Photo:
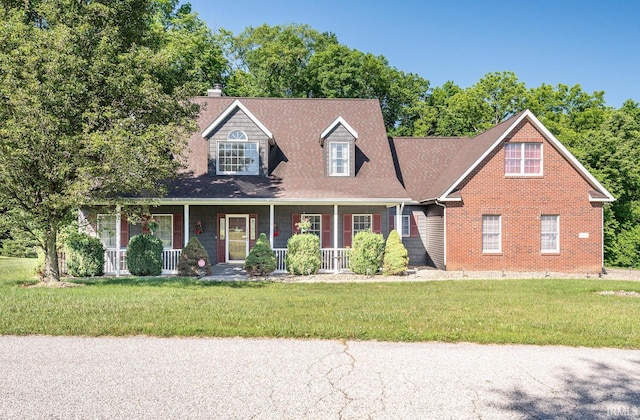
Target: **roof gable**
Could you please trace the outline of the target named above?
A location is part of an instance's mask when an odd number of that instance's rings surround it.
[[[215,120],[204,129],[202,133],[202,137],[207,138],[234,110],[238,109],[242,110],[252,122],[261,129],[272,143],[273,141],[273,135],[270,130],[265,127],[254,115],[248,108],[244,106],[240,100],[236,99],[232,104],[227,107],[225,111],[220,114]]]
[[[343,116],[338,116],[320,135],[320,144],[323,145],[325,141],[328,136],[337,126],[342,125],[357,141],[358,135],[357,131],[352,128],[342,117]]]
[[[496,139],[469,165],[464,170],[444,192],[438,197],[438,201],[461,201],[461,197],[457,195],[451,195],[469,175],[474,170],[499,146],[508,135],[512,133],[521,122],[526,119],[538,129],[546,139],[580,174],[595,190],[589,194],[590,201],[610,202],[615,200],[613,197],[595,178],[535,116],[530,110],[525,110],[495,127],[473,138],[472,141],[484,140],[494,138]]]

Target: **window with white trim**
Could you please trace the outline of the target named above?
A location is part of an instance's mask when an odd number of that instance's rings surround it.
[[[303,214],[300,219],[304,220],[307,219],[310,223],[310,227],[306,231],[306,233],[311,233],[321,237],[322,229],[321,225],[321,221],[322,217],[318,214]]]
[[[116,239],[116,225],[117,227],[116,215],[110,214],[98,214],[97,219],[96,232],[98,237],[106,249],[107,248],[117,248]]]
[[[153,235],[157,237],[162,241],[164,249],[173,249],[173,215],[169,214],[160,215],[156,214],[157,215],[152,215],[152,219],[155,220],[158,225],[156,230]]]
[[[542,163],[543,159],[542,148],[542,143],[536,143],[526,142],[522,143],[514,142],[510,142],[505,145],[505,175],[542,175]]]
[[[410,237],[411,233],[410,228],[410,215],[402,215],[402,219],[401,236],[404,237]]]
[[[501,253],[501,215],[482,215],[482,253]]]
[[[350,171],[349,165],[350,157],[349,158],[350,151],[350,144],[347,142],[332,142],[330,145],[330,176],[350,176]]]
[[[354,214],[352,217],[352,231],[354,237],[358,232],[365,231],[372,231],[372,214]]]
[[[246,133],[241,130],[234,130],[229,133],[226,141],[217,141],[217,148],[216,171],[217,175],[259,175],[259,148],[257,142],[249,142]]]
[[[559,215],[541,215],[541,252],[546,253],[556,253],[560,251],[559,242]]]

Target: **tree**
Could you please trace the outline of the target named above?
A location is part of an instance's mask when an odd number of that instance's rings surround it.
[[[383,275],[401,275],[405,273],[409,264],[409,259],[408,252],[401,240],[399,233],[395,230],[392,230],[387,238],[384,250],[382,269]]]
[[[154,16],[154,3],[149,0],[114,2],[103,0],[37,0],[22,2],[3,2],[0,8],[3,23],[0,27],[0,200],[9,210],[4,216],[36,237],[45,252],[45,280],[59,281],[56,247],[59,229],[71,220],[75,209],[93,200],[115,204],[123,195],[144,192],[152,197],[162,193],[162,181],[172,176],[181,165],[179,157],[189,132],[193,130],[198,107],[187,99],[195,93],[188,84],[166,77],[171,63],[162,49],[156,33],[149,28]]]
[[[275,254],[270,245],[265,233],[261,233],[255,244],[251,249],[246,259],[244,267],[249,274],[253,276],[263,276],[268,275],[274,271],[277,267],[277,259]]]

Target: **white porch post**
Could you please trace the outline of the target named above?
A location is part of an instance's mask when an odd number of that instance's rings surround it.
[[[401,242],[403,241],[402,230],[402,208],[400,204],[396,205],[396,220],[395,225],[396,223],[396,229],[400,235]]]
[[[190,238],[189,237],[189,227],[190,223],[189,214],[189,204],[185,204],[184,207],[184,215],[183,219],[184,225],[184,246],[186,246]]]
[[[270,204],[269,209],[269,224],[270,228],[269,229],[269,235],[270,245],[273,250],[274,244],[274,204]]]
[[[339,273],[340,269],[339,259],[338,256],[339,238],[338,233],[339,235],[338,228],[339,224],[338,223],[338,205],[334,203],[334,211],[333,220],[334,224],[333,228],[334,250],[334,256],[333,260],[334,268],[334,272]]]
[[[116,207],[116,254],[115,258],[116,270],[116,277],[120,277],[121,255],[121,229],[122,221],[121,208],[118,204]]]

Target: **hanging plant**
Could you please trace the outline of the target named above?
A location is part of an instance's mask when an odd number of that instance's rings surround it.
[[[204,223],[202,221],[198,221],[195,226],[195,233],[199,235],[199,234],[203,234],[205,231]]]

